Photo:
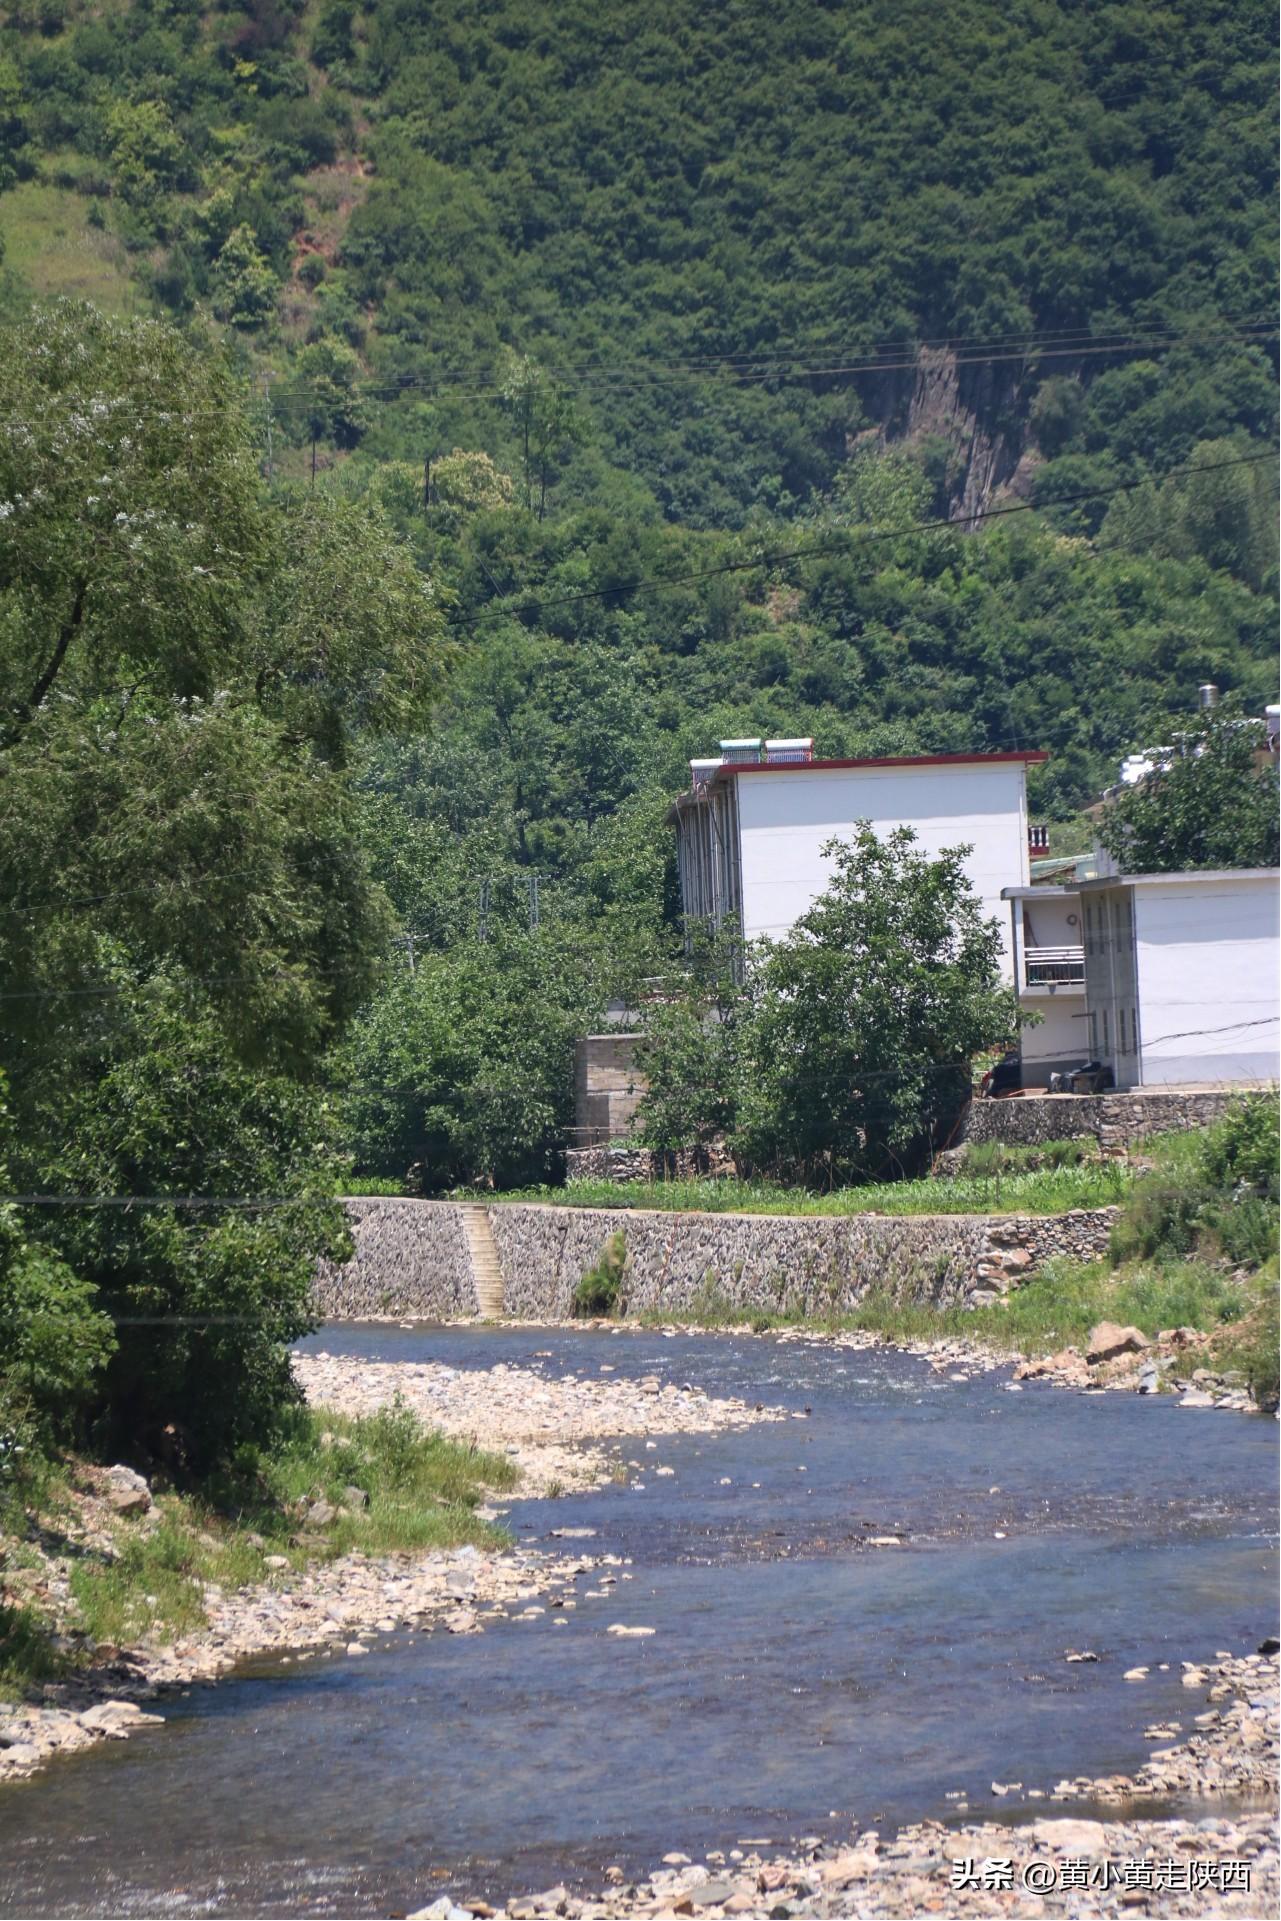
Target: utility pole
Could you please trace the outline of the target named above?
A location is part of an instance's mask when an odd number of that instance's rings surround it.
[[[270,394],[270,375],[265,375],[264,380],[264,387],[267,415],[266,428],[267,444],[266,477],[269,482],[272,474],[273,458],[273,418]]]
[[[540,906],[539,885],[540,875],[536,872],[531,872],[527,877],[527,881],[529,912],[529,927],[531,932],[537,929],[540,923]]]
[[[429,454],[425,459],[424,464],[423,493],[423,508],[425,513],[431,506],[431,458]]]
[[[478,928],[479,938],[484,942],[488,937],[488,918],[490,895],[490,880],[486,877],[479,882],[479,905]]]
[[[317,462],[317,446],[316,437],[313,433],[311,444],[311,487],[314,492]]]

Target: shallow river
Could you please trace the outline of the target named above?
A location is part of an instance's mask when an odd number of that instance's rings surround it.
[[[482,1637],[389,1637],[364,1658],[252,1665],[236,1679],[164,1705],[165,1729],[94,1749],[0,1794],[0,1913],[379,1914],[418,1907],[445,1893],[496,1896],[566,1881],[594,1885],[609,1862],[644,1871],[674,1847],[699,1856],[705,1849],[955,1813],[957,1789],[982,1813],[1040,1806],[1017,1793],[995,1801],[992,1781],[1045,1789],[1065,1775],[1132,1772],[1148,1754],[1143,1727],[1171,1715],[1186,1727],[1203,1703],[1178,1685],[1178,1662],[1249,1650],[1276,1625],[1276,1433],[1272,1421],[1111,1395],[1086,1399],[1039,1386],[1008,1393],[1005,1372],[955,1382],[904,1355],[719,1335],[331,1327],[315,1344],[372,1358],[435,1359],[466,1369],[515,1360],[557,1374],[650,1373],[810,1414],[732,1434],[624,1442],[636,1486],[510,1508],[519,1539],[630,1557],[632,1580],[567,1617],[491,1623]],[[607,1637],[615,1621],[653,1624],[651,1639]],[[596,1528],[583,1544],[545,1539],[557,1525]],[[1172,1663],[1140,1685],[1121,1683],[1125,1667]],[[909,1535],[900,1549],[860,1547],[866,1534]],[[1098,1664],[1067,1664],[1067,1648],[1097,1650]]]

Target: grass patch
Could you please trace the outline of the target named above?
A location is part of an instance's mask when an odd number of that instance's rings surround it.
[[[34,1683],[55,1679],[66,1670],[68,1663],[65,1655],[58,1652],[52,1643],[47,1626],[31,1606],[0,1604],[0,1699],[18,1696]]]
[[[89,208],[97,203],[72,190],[40,179],[18,183],[0,198],[0,230],[5,242],[5,266],[20,275],[40,297],[84,299],[113,314],[132,313],[142,304],[130,279],[127,253],[117,236],[89,224]]]
[[[493,1549],[508,1545],[509,1537],[474,1513],[485,1492],[514,1486],[516,1470],[508,1459],[426,1431],[410,1410],[400,1402],[356,1420],[306,1408],[291,1413],[281,1443],[271,1452],[243,1458],[233,1472],[193,1493],[162,1492],[149,1516],[119,1517],[112,1524],[112,1553],[82,1547],[71,1555],[69,1579],[77,1628],[93,1643],[126,1646],[146,1637],[163,1642],[200,1629],[206,1618],[206,1588],[235,1592],[287,1571],[267,1568],[267,1556],[283,1556],[291,1569],[358,1550],[371,1555],[473,1544]],[[0,1609],[0,1687],[12,1693],[67,1666],[35,1608],[21,1605]],[[38,1507],[28,1498],[26,1512],[49,1533],[65,1532],[74,1489],[88,1485],[87,1470],[72,1461],[44,1476]],[[319,1502],[333,1512],[312,1527]]]
[[[1132,1178],[1122,1162],[1081,1162],[1077,1164],[877,1184],[840,1189],[823,1194],[770,1182],[719,1178],[691,1179],[621,1185],[604,1180],[576,1180],[559,1187],[540,1187],[488,1197],[495,1202],[540,1202],[554,1205],[635,1210],[786,1215],[845,1216],[874,1212],[887,1215],[1023,1213],[1048,1215],[1074,1209],[1118,1204],[1129,1191]]]

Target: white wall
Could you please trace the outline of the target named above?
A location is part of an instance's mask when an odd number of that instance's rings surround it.
[[[1081,907],[1079,896],[1074,893],[1065,894],[1045,889],[1043,899],[1036,894],[1013,903],[1015,910],[1021,912],[1027,947],[1081,946],[1083,942]]]
[[[1195,876],[1172,884],[1134,882],[1143,1085],[1208,1081],[1281,1079],[1278,1058],[1281,945],[1278,938],[1278,893],[1276,876],[1238,874],[1217,881]]]
[[[829,883],[830,867],[820,850],[831,838],[847,838],[855,823],[866,818],[881,837],[899,824],[914,827],[921,851],[934,856],[944,847],[971,844],[965,867],[985,909],[1000,926],[1007,978],[1012,978],[1008,904],[1001,900],[1001,888],[1028,883],[1025,767],[1020,761],[988,764],[852,769],[798,768],[736,775],[740,825],[743,930],[746,938],[783,935]]]
[[[1040,1023],[1022,1030],[1021,1049],[1025,1064],[1024,1087],[1046,1086],[1050,1072],[1083,1064],[1090,1057],[1090,1040],[1085,995],[1081,988],[1063,987],[1050,994],[1025,995],[1022,1006],[1043,1016]]]

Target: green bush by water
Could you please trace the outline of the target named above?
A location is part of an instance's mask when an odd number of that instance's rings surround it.
[[[577,1285],[573,1298],[573,1311],[576,1316],[586,1317],[611,1315],[618,1311],[622,1303],[622,1291],[626,1254],[624,1233],[619,1229],[608,1238],[595,1265],[584,1274]]]

